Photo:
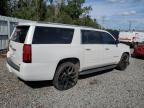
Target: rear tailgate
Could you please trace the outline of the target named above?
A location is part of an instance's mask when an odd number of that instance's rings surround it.
[[[20,65],[22,61],[23,51],[23,45],[25,41],[29,28],[29,26],[17,26],[10,40],[9,47],[9,53],[8,51],[9,55],[9,58],[11,62],[18,66]]]

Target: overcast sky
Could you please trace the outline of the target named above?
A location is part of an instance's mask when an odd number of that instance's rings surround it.
[[[99,23],[105,25],[103,26],[107,28],[120,29],[126,29],[126,31],[129,27],[129,22],[132,22],[132,27],[130,28],[135,29],[144,30],[144,0],[86,0],[85,6],[91,6],[93,10],[90,13],[90,14],[92,18],[96,18]]]

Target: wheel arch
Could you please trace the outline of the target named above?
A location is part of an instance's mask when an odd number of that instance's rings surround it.
[[[80,68],[80,59],[76,57],[67,57],[69,58],[64,58],[60,60],[59,61],[57,64],[55,71],[56,71],[59,65],[65,62],[71,62],[75,64],[78,64]]]
[[[130,58],[131,55],[130,52],[123,52],[121,56],[124,54],[128,54]]]

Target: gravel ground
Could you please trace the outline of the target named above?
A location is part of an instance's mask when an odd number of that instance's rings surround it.
[[[59,91],[54,88],[51,83],[51,81],[37,82],[30,82],[32,83],[20,81],[16,76],[11,73],[8,72],[5,65],[6,59],[1,57],[0,60],[0,107],[3,108],[144,108],[144,60],[132,58],[130,64],[130,66],[124,71],[116,71],[118,70],[107,71],[100,73],[84,76],[81,77],[77,85],[71,89],[66,91]]]

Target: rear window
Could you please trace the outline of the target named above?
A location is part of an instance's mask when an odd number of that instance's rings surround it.
[[[34,37],[33,38],[33,42],[31,43],[36,44],[70,44],[72,41],[74,30],[74,29],[63,28],[47,27],[43,27],[37,26],[35,29]]]
[[[27,35],[28,29],[29,31],[29,26],[17,26],[15,31],[11,39],[13,41],[21,43],[24,43],[25,39]]]

